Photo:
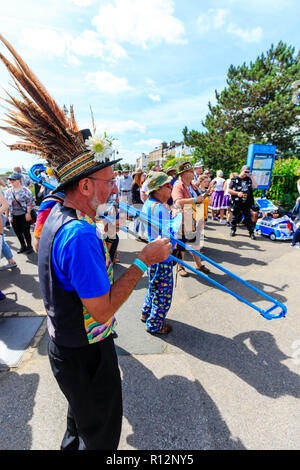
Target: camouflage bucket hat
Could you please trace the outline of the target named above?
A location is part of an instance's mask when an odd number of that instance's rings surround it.
[[[164,185],[171,182],[172,181],[172,177],[171,177],[166,174],[162,172],[154,172],[147,177],[146,183],[147,187],[147,191],[146,194],[148,195],[152,192],[159,189],[160,188]]]

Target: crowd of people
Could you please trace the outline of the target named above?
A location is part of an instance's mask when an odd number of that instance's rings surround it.
[[[223,170],[218,170],[215,177],[213,179],[212,171],[208,168],[204,169],[203,163],[199,162],[192,166],[189,162],[185,162],[182,167],[180,164],[177,169],[173,167],[167,167],[164,171],[168,176],[172,177],[171,183],[172,189],[172,193],[166,205],[176,207],[194,203],[192,198],[200,196],[205,192],[209,190],[209,192],[203,200],[198,198],[196,205],[201,203],[203,207],[202,226],[206,224],[208,218],[209,208],[211,213],[211,219],[220,223],[231,227],[230,235],[235,236],[237,225],[240,221],[241,217],[244,217],[247,228],[252,239],[255,239],[254,230],[256,219],[253,209],[254,205],[253,190],[258,185],[250,172],[250,168],[245,165],[239,173],[231,173],[228,179],[223,179]],[[147,200],[147,174],[141,169],[131,172],[127,169],[115,171],[115,176],[117,184],[120,200],[130,205],[141,205]],[[154,165],[149,173],[158,172],[163,171],[161,165]],[[177,202],[182,199],[192,199],[187,203]]]
[[[200,252],[203,245],[204,229],[210,212],[211,220],[230,227],[230,236],[235,236],[237,226],[243,218],[251,239],[256,240],[254,230],[258,215],[253,196],[253,190],[258,185],[250,173],[250,168],[244,165],[239,173],[231,172],[229,178],[224,179],[223,170],[217,170],[214,177],[210,168],[205,168],[201,161],[192,166],[189,162],[185,162],[176,168],[172,166],[164,169],[159,165],[154,165],[148,173],[140,169],[131,172],[128,168],[113,171],[118,193],[118,199],[138,209],[144,209],[145,202],[150,200],[148,191],[149,177],[163,173],[169,178],[168,184],[170,192],[169,198],[163,204],[171,217],[180,212],[184,212],[186,220],[177,236],[185,243],[189,243],[195,249]],[[0,253],[7,261],[0,266],[0,271],[16,268],[17,263],[8,244],[5,240],[5,227],[12,227],[20,245],[17,253],[29,254],[33,252],[31,227],[34,223],[33,241],[34,245],[34,251],[38,252],[39,244],[42,228],[53,206],[58,202],[63,202],[63,195],[55,194],[47,188],[32,182],[27,174],[19,166],[15,166],[11,174],[6,178],[6,182],[0,179]],[[146,231],[146,224],[141,221],[139,217],[129,217],[133,222],[133,231],[137,236],[137,240],[144,241],[155,239]],[[296,227],[291,247],[300,249],[300,196],[292,212]],[[119,261],[118,248],[119,238],[117,232],[113,229],[113,237],[106,236],[106,241],[113,264]],[[211,271],[201,263],[201,258],[193,254],[193,258],[197,269],[207,274]],[[51,170],[48,167],[44,176],[55,188],[58,183]],[[178,246],[175,253],[179,259],[184,260],[185,247]],[[177,265],[177,273],[183,277],[187,277],[188,273],[183,265]],[[39,208],[39,215],[37,219],[31,217],[35,207]],[[298,180],[297,187],[300,195],[300,180]],[[148,303],[151,295],[147,292]],[[2,292],[0,299],[6,298]],[[187,209],[191,209],[189,214]]]

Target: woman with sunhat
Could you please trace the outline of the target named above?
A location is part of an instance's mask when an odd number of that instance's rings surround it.
[[[159,263],[151,265],[148,269],[149,286],[144,303],[141,310],[142,310],[141,320],[146,323],[146,331],[152,334],[168,334],[171,330],[171,326],[165,322],[165,318],[171,306],[173,290],[173,261],[169,259]],[[170,197],[172,189],[171,181],[172,177],[162,172],[156,172],[151,174],[147,179],[147,193],[148,197],[141,210],[147,215],[149,219],[155,219],[155,221],[161,221],[161,226],[172,234],[171,223],[171,213],[166,207],[168,201]],[[153,241],[160,235],[159,229],[148,224],[148,240]]]
[[[193,167],[190,162],[185,162],[178,166],[178,175],[181,177],[173,188],[172,192],[172,196],[174,203],[174,208],[184,212],[184,217],[182,227],[182,241],[185,243],[194,243],[197,237],[196,224],[197,224],[196,217],[196,204],[202,203],[207,195],[210,193],[210,190],[200,196],[197,192],[197,188],[192,183],[194,176]],[[207,274],[211,271],[201,263],[200,257],[199,257],[192,253],[193,258],[196,264],[198,270],[206,274]],[[188,276],[188,274],[183,266],[179,266],[178,271],[179,275],[184,277]],[[182,260],[184,259],[185,248],[178,246],[179,253]],[[194,236],[188,237],[189,233]],[[188,210],[190,207],[191,211]]]

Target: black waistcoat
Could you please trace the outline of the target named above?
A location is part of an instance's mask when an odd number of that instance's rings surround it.
[[[47,315],[47,326],[50,337],[59,345],[67,347],[80,347],[88,345],[88,341],[84,326],[83,306],[79,297],[75,291],[71,292],[61,289],[57,284],[54,277],[51,259],[52,248],[54,239],[57,232],[61,227],[72,220],[77,219],[76,212],[72,209],[64,207],[61,203],[57,203],[51,211],[44,225],[42,232],[39,246],[38,267],[40,286]]]

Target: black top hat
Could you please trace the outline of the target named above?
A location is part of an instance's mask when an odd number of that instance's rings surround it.
[[[122,160],[122,158],[110,160],[110,156],[106,156],[99,162],[95,156],[96,152],[87,148],[86,152],[80,154],[70,161],[62,165],[55,170],[56,177],[60,183],[55,190],[55,192],[64,190],[67,186],[87,177],[91,174],[107,167],[115,164]],[[92,135],[89,129],[84,129],[79,131],[86,142]]]

